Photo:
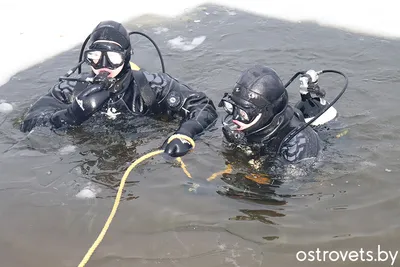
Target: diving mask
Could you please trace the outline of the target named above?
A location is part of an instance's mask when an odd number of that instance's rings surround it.
[[[124,64],[126,56],[128,52],[115,43],[107,42],[95,42],[89,49],[85,51],[84,56],[87,62],[95,69],[99,69],[106,68],[112,70],[116,69]]]

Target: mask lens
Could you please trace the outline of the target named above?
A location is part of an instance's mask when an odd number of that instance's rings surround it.
[[[111,51],[107,52],[107,55],[111,63],[117,65],[121,64],[123,62],[123,58],[122,54],[117,52],[116,52]]]
[[[247,112],[241,109],[239,109],[239,116],[241,121],[245,122],[249,122],[250,120],[248,115]]]
[[[228,114],[232,114],[233,113],[233,109],[234,109],[232,104],[228,102],[224,101],[223,100],[223,105],[225,106],[223,106],[225,110]]]
[[[88,52],[86,57],[95,64],[97,64],[99,61],[101,57],[102,53],[101,51],[90,51]]]

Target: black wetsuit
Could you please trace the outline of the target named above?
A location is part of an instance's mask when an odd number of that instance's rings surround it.
[[[213,102],[203,92],[199,92],[194,90],[165,73],[159,73],[151,74],[142,70],[129,70],[113,87],[112,92],[100,110],[120,116],[127,113],[141,114],[147,116],[167,115],[173,117],[177,116],[183,119],[176,133],[183,134],[193,138],[197,135],[201,134],[216,121],[217,113]],[[76,96],[94,85],[84,82],[61,82],[54,86],[50,91],[35,102],[29,109],[21,126],[21,131],[26,132],[37,126],[50,126],[55,128],[59,128],[63,126],[79,125],[85,122],[89,116],[82,117],[78,114],[71,113],[71,104],[77,102]],[[95,112],[99,113],[100,109]]]

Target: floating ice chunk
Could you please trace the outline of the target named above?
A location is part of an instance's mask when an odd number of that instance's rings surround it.
[[[365,166],[370,167],[374,167],[378,165],[372,162],[366,161],[363,162],[362,162],[359,164]]]
[[[76,196],[77,198],[84,199],[92,199],[96,197],[96,195],[100,193],[101,191],[101,189],[90,183],[88,183],[88,185],[81,190]]]
[[[160,34],[164,32],[168,32],[169,30],[168,28],[162,27],[156,27],[158,28],[153,28],[155,34]]]
[[[5,102],[1,102],[3,103],[0,103],[0,113],[9,113],[13,110],[13,106],[10,104]]]
[[[76,146],[70,145],[66,145],[68,146],[65,146],[61,148],[60,147],[59,153],[62,155],[66,155],[71,153],[75,151],[76,150]]]
[[[194,38],[192,42],[192,44],[197,46],[203,43],[206,38],[206,36],[201,36]]]
[[[179,36],[175,38],[168,41],[168,43],[171,47],[171,48],[180,50],[184,51],[188,51],[192,50],[198,46],[203,43],[206,38],[206,36],[202,36],[196,37],[191,41],[186,38]]]

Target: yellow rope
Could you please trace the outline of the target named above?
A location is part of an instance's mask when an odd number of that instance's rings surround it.
[[[139,164],[145,160],[152,157],[163,153],[165,150],[156,150],[145,155],[133,162],[125,172],[121,180],[115,200],[115,201],[110,214],[102,230],[99,235],[82,260],[78,266],[79,267],[84,267],[87,263],[94,252],[103,239],[115,215],[119,205],[125,183],[131,171]],[[169,144],[173,139],[178,138],[186,140],[192,145],[192,150],[195,146],[195,143],[192,138],[184,135],[176,134],[167,139]],[[219,175],[223,173],[229,173],[233,170],[229,164],[224,171],[218,172],[214,174],[207,179],[209,181],[216,178]],[[182,168],[187,176],[190,178],[192,178],[185,165],[180,157],[176,158],[180,163]]]
[[[207,180],[208,181],[210,181],[216,178],[216,177],[225,173],[231,173],[232,171],[232,166],[229,164],[228,164],[225,170],[217,172],[211,175]]]
[[[125,183],[132,169],[134,168],[143,161],[156,155],[160,154],[164,152],[164,150],[156,150],[145,155],[133,162],[125,172],[121,180],[119,188],[116,197],[112,210],[102,230],[98,237],[88,251],[78,266],[81,267],[85,266],[96,249],[103,239],[115,215],[119,205]],[[192,150],[195,146],[195,142],[190,137],[183,135],[176,134],[171,136],[168,140],[169,144],[174,138],[180,138],[188,141],[192,146]],[[185,166],[180,158],[178,158],[182,165],[183,170],[187,173],[189,177],[191,177],[190,173],[187,171]]]
[[[86,265],[86,264],[89,260],[91,256],[104,237],[108,229],[117,210],[122,194],[123,189],[125,184],[125,182],[131,170],[137,166],[138,164],[147,159],[156,155],[163,153],[163,150],[156,150],[158,151],[151,152],[143,156],[137,160],[132,164],[129,167],[124,174],[123,178],[122,178],[112,210],[101,232],[96,240],[86,254],[81,262],[78,266],[78,267],[82,267]]]
[[[177,138],[186,140],[187,141],[192,145],[192,149],[194,149],[195,145],[195,143],[192,138],[189,137],[185,135],[179,134],[174,134],[168,139],[168,143],[170,143],[172,140]],[[180,163],[181,167],[185,173],[189,178],[192,178],[191,174],[190,174],[185,165],[180,157],[178,157],[177,160]]]
[[[185,173],[189,178],[192,178],[191,174],[189,172],[186,167],[186,166],[183,162],[181,158],[177,158],[177,160],[180,164],[181,167]]]

